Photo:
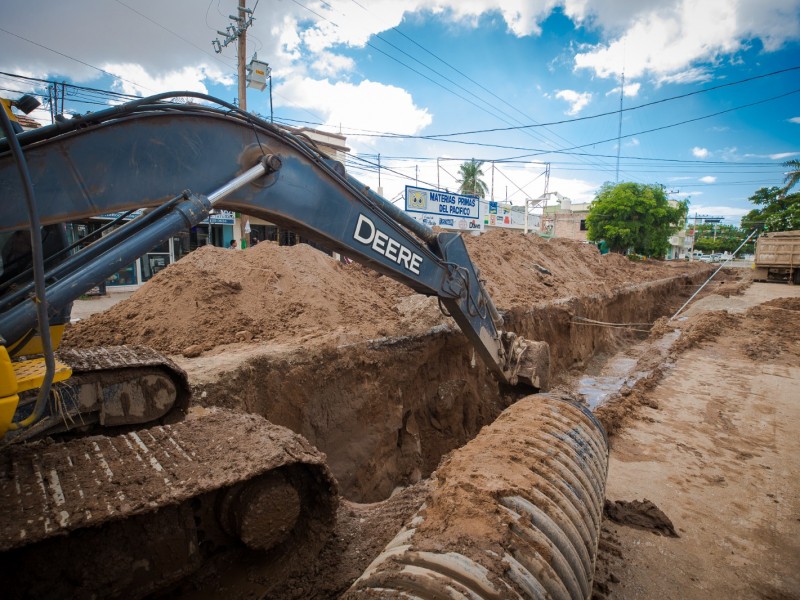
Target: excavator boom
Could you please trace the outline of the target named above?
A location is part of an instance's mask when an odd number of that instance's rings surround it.
[[[310,142],[230,105],[199,94],[180,92],[140,100],[19,136],[39,202],[39,218],[43,225],[139,208],[161,207],[165,214],[130,238],[133,247],[124,260],[134,258],[172,233],[205,220],[211,205],[258,217],[297,232],[405,284],[420,293],[437,296],[500,382],[515,384],[519,379],[538,388],[546,386],[546,369],[519,369],[526,348],[514,334],[502,335],[497,327],[503,322],[482,284],[459,234],[431,231],[346,174],[343,166],[315,149]],[[103,280],[121,267],[118,244],[104,258],[93,258],[68,273],[57,273],[47,292],[51,313],[60,311],[79,294]],[[23,203],[13,200],[23,194],[13,161],[0,144],[0,186],[9,200],[0,207],[0,231],[28,229],[30,222]],[[10,301],[1,296],[0,333],[11,345],[35,326],[35,305],[18,296]],[[261,165],[264,175],[247,186],[226,188],[233,178]],[[217,103],[218,107],[163,102],[171,96],[190,97]],[[222,190],[212,203],[200,194],[210,190]],[[190,187],[178,200],[170,200],[178,191]],[[171,202],[176,205],[168,211],[162,208]]]

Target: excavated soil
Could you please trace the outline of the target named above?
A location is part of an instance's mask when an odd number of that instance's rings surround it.
[[[355,264],[345,265],[306,245],[284,247],[264,242],[244,252],[203,247],[163,271],[125,301],[68,329],[64,337],[66,347],[139,342],[173,355],[189,374],[196,402],[253,412],[303,435],[324,453],[346,497],[361,503],[386,499],[396,487],[413,484],[431,473],[443,455],[467,442],[516,398],[515,392],[498,386],[455,324],[441,313],[435,300]],[[614,347],[623,332],[604,323],[652,322],[694,289],[712,269],[699,263],[632,262],[617,254],[600,255],[592,245],[498,231],[465,240],[495,303],[505,315],[505,328],[550,344],[554,381],[572,369],[582,367],[597,353]]]
[[[340,345],[354,340],[421,333],[446,320],[439,311],[436,301],[416,294],[407,287],[354,263],[346,265],[304,244],[288,247],[266,242],[242,252],[204,246],[165,269],[124,302],[71,328],[65,335],[64,345],[75,347],[128,344],[146,344],[164,353],[179,354],[190,348],[190,354],[237,342],[305,343],[323,337]],[[600,255],[593,246],[561,239],[546,239],[497,230],[477,237],[467,237],[467,247],[496,305],[502,309],[529,308],[532,304],[561,298],[605,293],[636,283],[666,278],[689,269],[689,265],[658,262],[634,263],[617,254]]]

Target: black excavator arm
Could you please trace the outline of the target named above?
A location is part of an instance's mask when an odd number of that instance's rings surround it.
[[[458,233],[433,232],[345,173],[343,165],[318,151],[311,142],[218,100],[198,94],[181,92],[154,96],[22,134],[17,139],[23,149],[35,195],[39,221],[44,226],[102,214],[142,208],[152,209],[46,271],[46,300],[50,316],[62,314],[78,296],[175,233],[204,221],[212,208],[223,208],[255,216],[295,231],[403,283],[420,293],[438,297],[500,382],[545,387],[546,369],[520,366],[527,344],[513,334],[499,331],[502,320],[489,297]],[[38,327],[35,302],[30,298],[33,284],[31,279],[10,287],[0,287],[0,333],[12,355]],[[6,140],[0,140],[0,232],[29,230],[31,219],[23,201],[23,187]],[[168,102],[164,100],[193,97],[193,103]]]

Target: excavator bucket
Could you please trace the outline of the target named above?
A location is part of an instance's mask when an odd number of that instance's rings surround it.
[[[512,332],[502,332],[501,339],[505,352],[505,372],[508,383],[512,385],[522,384],[534,388],[538,391],[545,391],[549,388],[550,368],[550,358],[549,345],[545,342],[528,340]]]
[[[550,367],[550,357],[549,346],[546,342],[538,341],[525,340],[525,348],[520,359],[517,373],[517,377],[519,381],[537,389],[545,392],[549,387]]]

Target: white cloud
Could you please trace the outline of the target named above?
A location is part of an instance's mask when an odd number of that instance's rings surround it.
[[[569,198],[576,203],[587,203],[593,200],[602,182],[590,182],[585,180],[574,178],[563,178],[555,176],[551,176],[549,183],[549,191],[556,191]],[[551,198],[550,203],[554,202]]]
[[[795,117],[788,119],[788,121],[796,124],[800,124],[800,117]]]
[[[698,158],[704,158],[708,157],[709,153],[708,149],[700,147],[692,147],[692,155]]]
[[[776,153],[768,155],[769,158],[775,160],[784,160],[800,154],[800,152],[785,152],[781,153]]]
[[[162,92],[177,90],[182,90],[204,93],[208,92],[203,80],[211,80],[231,85],[235,82],[230,75],[223,75],[217,70],[210,71],[203,67],[187,66],[180,70],[169,71],[157,76],[148,73],[142,65],[129,63],[122,64],[104,64],[103,69],[119,77],[112,86],[116,91],[127,94],[145,96]]]
[[[312,64],[312,69],[324,77],[329,77],[334,76],[340,73],[354,70],[355,64],[351,58],[327,52],[320,52]]]
[[[624,91],[624,97],[636,97],[640,91],[641,85],[639,82],[631,82],[625,84]],[[614,95],[618,95],[620,91],[621,86],[617,86],[606,93],[607,96]]]
[[[432,116],[426,109],[417,107],[409,93],[400,88],[366,80],[356,84],[344,82],[331,83],[327,80],[318,80],[305,77],[289,79],[276,88],[276,105],[300,104],[312,111],[323,115],[326,125],[334,127],[356,124],[362,129],[408,134],[416,134],[432,122]]]
[[[713,79],[713,75],[709,68],[698,67],[690,68],[671,74],[658,76],[656,79],[656,85],[673,84],[684,84],[705,82]]]
[[[800,2],[796,0],[741,0],[735,3],[728,0],[667,0],[635,13],[627,23],[617,23],[624,28],[618,36],[587,51],[578,53],[575,58],[576,68],[592,69],[596,75],[603,77],[617,76],[624,70],[630,77],[640,77],[647,73],[663,78],[670,76],[694,81],[704,76],[702,70],[691,69],[696,63],[714,61],[720,56],[731,55],[742,49],[749,39],[760,38],[766,51],[778,50],[785,42],[800,37]],[[597,14],[592,11],[596,4],[586,1],[586,13]],[[595,20],[601,27],[605,24],[600,14]]]
[[[711,184],[716,182],[717,178],[714,176],[704,176],[699,179],[699,182],[700,181],[707,184]]]
[[[560,90],[554,95],[558,98],[564,100],[570,104],[570,108],[567,112],[568,115],[575,115],[581,111],[592,99],[592,94],[589,92],[580,92],[566,89],[568,90]]]

